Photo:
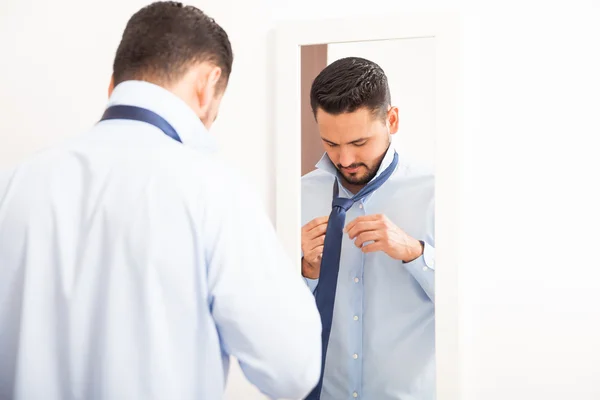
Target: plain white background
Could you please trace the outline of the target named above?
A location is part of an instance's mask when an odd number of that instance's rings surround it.
[[[272,123],[270,89],[271,61],[267,52],[268,31],[277,22],[290,19],[317,19],[385,15],[395,12],[457,9],[464,12],[465,127],[464,172],[462,179],[464,225],[460,289],[461,297],[461,371],[464,400],[503,400],[558,399],[597,400],[600,396],[600,263],[598,256],[600,213],[598,138],[600,131],[600,62],[598,58],[600,7],[595,0],[555,3],[509,0],[484,7],[478,2],[430,2],[370,0],[293,1],[289,0],[208,0],[194,3],[213,16],[229,32],[236,54],[232,77],[215,130],[225,156],[255,183],[269,213],[274,216],[273,138],[269,130]],[[102,114],[113,55],[128,17],[146,2],[135,0],[79,1],[1,0],[0,15],[0,167],[8,166],[43,146],[49,145],[89,127]],[[234,369],[227,399],[259,399]]]

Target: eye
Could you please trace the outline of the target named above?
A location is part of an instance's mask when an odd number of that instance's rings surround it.
[[[357,143],[353,143],[355,147],[356,146],[359,147],[364,146],[367,142],[365,141],[364,141]]]
[[[334,148],[332,147],[336,147],[339,145],[332,143],[326,142],[326,143],[328,146]]]

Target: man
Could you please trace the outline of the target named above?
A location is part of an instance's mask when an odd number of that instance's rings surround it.
[[[168,1],[145,6],[129,20],[116,54],[108,106],[102,118],[90,131],[28,160],[0,177],[0,399],[55,400],[222,399],[230,354],[238,358],[246,377],[270,398],[301,398],[317,384],[320,366],[320,319],[311,294],[286,258],[270,224],[251,187],[233,173],[213,155],[214,143],[207,131],[215,119],[231,70],[233,54],[226,32],[200,10]],[[72,110],[65,110],[65,121]]]
[[[435,398],[434,321],[434,179],[432,175],[420,172],[398,157],[391,143],[391,135],[397,132],[399,123],[398,108],[391,105],[390,92],[385,72],[374,62],[353,57],[338,60],[326,67],[314,80],[311,90],[311,104],[326,152],[315,170],[302,178],[302,273],[314,294],[322,318],[324,367],[322,380],[307,398],[326,400],[357,398],[372,400],[431,400]]]

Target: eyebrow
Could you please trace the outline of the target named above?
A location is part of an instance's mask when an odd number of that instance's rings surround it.
[[[347,143],[348,144],[354,144],[365,141],[369,139],[369,137],[362,137]],[[333,145],[337,145],[337,143],[335,143],[324,138],[322,138],[322,140],[328,143]]]

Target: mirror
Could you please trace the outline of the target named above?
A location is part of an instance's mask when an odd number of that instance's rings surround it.
[[[301,213],[303,262],[302,273],[315,296],[326,331],[331,329],[329,337],[324,339],[325,363],[322,381],[309,398],[334,399],[348,398],[387,399],[411,398],[429,400],[435,399],[434,212],[435,39],[431,38],[408,39],[307,45],[300,48],[301,168]],[[337,218],[331,207],[333,188],[337,174],[339,197],[350,198],[378,181],[393,160],[394,151],[398,152],[398,165],[378,189],[366,197],[353,203],[345,213],[344,224],[354,228],[342,236],[339,262],[326,254],[336,252],[333,240],[322,244],[329,234],[335,235],[335,226],[325,218]],[[339,268],[337,277],[316,276],[334,268],[335,263]],[[420,252],[414,253],[410,246],[415,244]],[[347,111],[356,105],[357,110]]]
[[[276,225],[278,234],[316,300],[326,332],[323,342],[325,358],[322,381],[309,399],[364,398],[390,399],[407,398],[447,400],[459,399],[461,391],[458,307],[458,261],[460,209],[457,190],[462,140],[460,133],[461,92],[459,19],[451,13],[418,13],[368,19],[286,22],[275,31],[274,101],[273,106],[276,176]],[[383,113],[364,113],[361,118],[351,119],[355,112],[317,111],[316,119],[311,106],[311,85],[320,72],[337,63],[338,81],[352,81],[344,77],[343,59],[357,57],[374,63],[371,69],[380,68],[387,78],[391,99]],[[318,247],[307,246],[307,225],[315,219],[334,215],[332,204],[344,205],[345,217],[340,226],[352,226],[351,232],[331,235],[327,224],[320,228],[327,238],[341,237],[341,244],[333,238],[321,248],[340,248],[338,261],[331,251],[322,252],[323,269],[318,261],[319,250],[306,267],[304,256]],[[365,247],[382,242],[372,231],[378,225],[387,235],[414,251],[416,242],[421,244],[415,259],[399,256],[398,246]],[[381,186],[364,198],[348,203],[347,199],[379,179],[393,162],[395,152],[399,163]],[[336,92],[331,76],[319,82],[319,99]],[[348,142],[362,135],[379,137],[377,143]],[[333,202],[335,186],[343,199]],[[313,99],[318,111],[324,100]],[[356,234],[363,234],[358,247]],[[348,86],[360,86],[360,79]],[[370,216],[375,224],[365,224]],[[327,292],[333,300],[324,300]]]

